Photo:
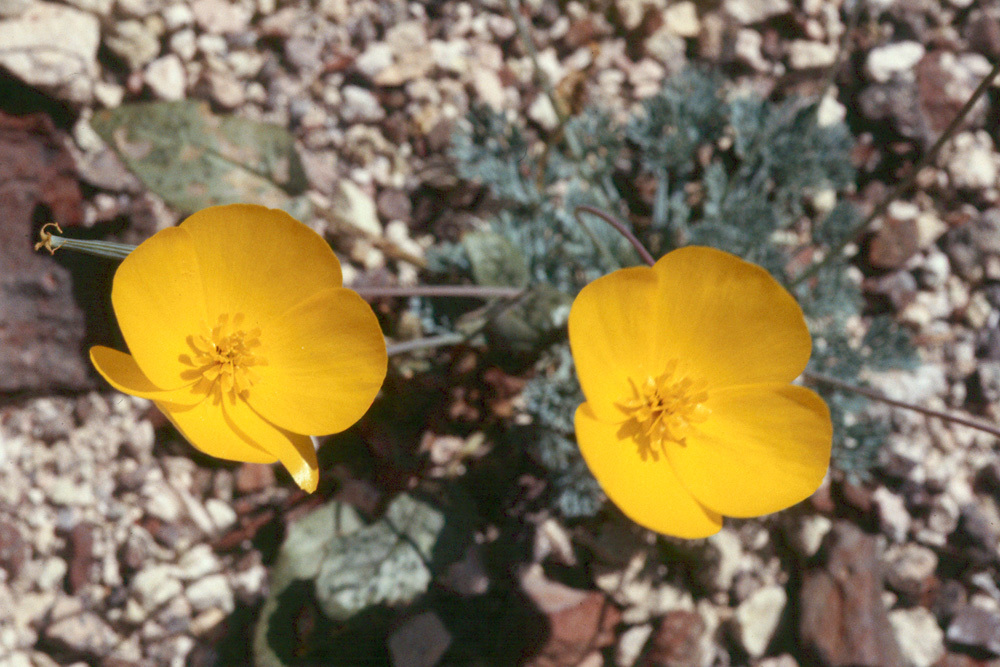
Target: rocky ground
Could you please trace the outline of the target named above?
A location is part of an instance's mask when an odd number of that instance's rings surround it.
[[[339,248],[348,280],[415,282],[423,249],[465,225],[480,196],[449,173],[446,152],[453,124],[476,102],[526,115],[543,132],[557,123],[503,0],[404,2],[392,0],[198,0],[174,3],[161,0],[0,0],[0,638],[0,665],[247,665],[250,637],[283,530],[311,504],[281,472],[262,466],[221,464],[193,453],[147,401],[119,395],[100,383],[85,359],[89,344],[114,339],[106,292],[113,266],[31,254],[30,242],[46,220],[135,243],[180,218],[130,173],[88,124],[93,112],[137,100],[205,99],[214,110],[272,122],[293,131],[303,158],[312,202],[346,207],[348,229],[312,221]],[[832,476],[809,502],[772,518],[733,522],[709,540],[658,542],[618,521],[569,526],[552,516],[512,512],[525,548],[518,558],[470,565],[465,578],[518,589],[528,618],[548,630],[518,643],[517,655],[455,650],[455,632],[429,612],[401,613],[386,637],[391,664],[664,665],[997,667],[1000,663],[1000,451],[996,437],[895,409],[881,409],[894,430],[873,480],[857,484]],[[969,0],[828,1],[521,0],[544,73],[557,85],[572,83],[589,102],[620,111],[658,90],[663,78],[691,63],[711,63],[736,84],[772,96],[832,90],[826,111],[844,117],[858,138],[859,204],[871,205],[936,138],[1000,54],[1000,5]],[[909,194],[889,208],[857,261],[872,310],[892,313],[914,333],[924,363],[917,371],[874,377],[875,385],[904,400],[996,418],[1000,402],[1000,159],[997,147],[998,96],[992,91]],[[387,489],[334,467],[320,493],[363,502]],[[418,433],[410,438],[432,450],[462,445]],[[495,528],[485,525],[481,542],[496,540]],[[526,482],[510,493],[532,494]]]

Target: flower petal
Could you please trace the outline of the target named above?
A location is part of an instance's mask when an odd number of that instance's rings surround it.
[[[140,245],[125,258],[115,273],[112,289],[112,302],[120,328],[131,353],[142,372],[153,384],[162,389],[174,389],[190,384],[181,374],[191,369],[181,360],[191,352],[186,340],[192,333],[203,329],[207,320],[198,261],[188,233],[178,228],[169,228],[160,231]]]
[[[662,257],[653,268],[659,279],[655,304],[647,304],[639,314],[657,312],[656,317],[648,316],[646,328],[652,327],[657,333],[662,365],[672,359],[680,360],[712,387],[775,381],[790,382],[804,370],[811,351],[811,339],[801,309],[790,294],[762,268],[728,253],[705,247],[684,247]]]
[[[188,386],[170,390],[163,390],[154,385],[139,367],[132,356],[113,349],[101,346],[95,346],[90,349],[90,359],[97,370],[115,389],[127,394],[157,401],[163,401],[183,405],[192,405],[205,399],[205,393],[194,392],[194,382]]]
[[[623,438],[618,435],[620,426],[598,420],[589,403],[583,403],[576,412],[575,428],[580,449],[590,469],[608,496],[626,515],[637,523],[660,533],[687,538],[700,538],[715,534],[721,527],[723,521],[717,513],[701,505],[682,484],[665,458],[643,460],[638,453],[638,445],[630,438]]]
[[[832,428],[827,405],[815,392],[800,386],[784,384],[768,384],[718,389],[710,392],[706,406],[712,411],[708,419],[694,426],[684,445],[670,443],[665,448],[678,476],[693,496],[707,507],[724,515],[736,517],[760,516],[789,507],[808,497],[817,489],[827,471],[830,459]]]
[[[341,266],[329,245],[315,232],[283,211],[254,205],[234,204],[207,208],[192,215],[180,224],[180,228],[191,235],[204,281],[204,298],[212,318],[211,327],[219,315],[243,313],[250,324],[264,328],[271,320],[318,291],[342,285]]]
[[[291,308],[261,333],[261,353],[267,364],[253,367],[259,378],[250,389],[247,400],[251,407],[268,421],[293,432],[319,435],[343,431],[357,421],[370,407],[385,377],[387,362],[385,342],[372,308],[357,293],[344,288],[333,288],[315,294]]]
[[[316,490],[319,476],[317,456],[312,440],[309,436],[289,432],[271,423],[256,413],[241,399],[232,400],[225,398],[222,403],[227,422],[242,437],[256,444],[276,457],[288,471],[300,488],[310,493]]]
[[[226,419],[220,400],[217,396],[210,396],[194,406],[181,406],[168,403],[156,402],[157,406],[192,446],[210,456],[227,460],[257,463],[274,463],[278,457],[255,442],[238,434]]]
[[[651,316],[655,313],[657,294],[657,274],[650,268],[636,267],[619,270],[593,281],[582,289],[572,305],[568,322],[569,341],[581,386],[590,408],[598,418],[610,422],[624,420],[625,414],[613,406],[632,395],[630,379],[641,382],[648,376],[662,373],[664,368],[654,367],[653,362],[659,361],[655,352],[661,342],[655,327],[651,323]]]

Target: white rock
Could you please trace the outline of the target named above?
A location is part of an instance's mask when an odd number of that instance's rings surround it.
[[[826,43],[802,40],[793,40],[788,46],[788,61],[792,69],[799,70],[830,67],[835,62],[837,54],[837,47]]]
[[[72,598],[59,598],[53,606],[51,614],[52,622],[45,629],[46,636],[51,640],[67,646],[71,651],[96,655],[104,655],[110,653],[120,641],[114,631],[96,614],[85,610],[82,601]]]
[[[394,60],[394,52],[392,47],[388,44],[384,42],[373,42],[355,59],[354,66],[360,73],[370,80],[374,80],[381,72],[391,66]]]
[[[96,17],[78,10],[60,5],[37,1],[15,18],[0,21],[0,66],[28,84],[64,100],[86,103],[92,99],[94,82],[98,75],[97,52],[100,41],[100,26]]]
[[[192,607],[196,612],[201,612],[211,608],[217,608],[228,613],[234,610],[234,602],[233,593],[225,575],[217,574],[207,576],[189,585],[186,591],[186,596]]]
[[[733,46],[733,52],[737,59],[746,64],[759,71],[766,71],[770,68],[769,64],[763,57],[762,52],[763,36],[757,31],[749,28],[745,28],[738,31],[735,42]]]
[[[219,560],[208,544],[197,544],[182,555],[177,565],[175,575],[184,580],[193,580],[202,578],[209,574],[219,571],[220,565]]]
[[[663,14],[664,25],[672,34],[686,38],[695,38],[700,34],[701,26],[695,3],[688,0],[683,0],[667,7]]]
[[[825,537],[832,527],[832,521],[821,515],[809,515],[803,518],[795,534],[795,542],[802,555],[808,558],[816,554],[819,550]]]
[[[553,130],[557,127],[559,122],[557,114],[548,96],[540,93],[531,104],[527,111],[528,117],[546,130]]]
[[[183,3],[173,3],[165,7],[161,15],[163,19],[166,29],[170,31],[175,31],[188,26],[194,22],[194,15],[189,6]]]
[[[472,89],[481,101],[497,111],[503,108],[506,96],[503,84],[498,74],[493,70],[482,68],[475,68],[471,73],[471,81]]]
[[[912,41],[901,41],[872,49],[868,54],[865,65],[865,71],[872,80],[882,83],[888,82],[894,75],[911,70],[921,59],[925,52],[924,46],[918,42]]]
[[[791,4],[786,0],[725,0],[723,7],[726,13],[742,25],[747,25],[759,23],[773,17],[787,13],[791,10]]]
[[[886,487],[880,486],[873,494],[873,500],[877,508],[882,532],[886,534],[895,542],[903,542],[907,537],[911,523],[911,518],[906,508],[902,497],[889,491]]]
[[[183,61],[189,61],[193,59],[197,53],[197,44],[195,32],[190,29],[185,29],[177,32],[170,37],[169,43],[169,47],[171,51],[179,56]]]
[[[239,3],[228,2],[224,0],[196,0],[191,5],[191,10],[198,25],[205,32],[216,34],[227,34],[243,32],[247,29],[251,18],[251,12],[244,6]]]
[[[346,227],[360,230],[369,236],[377,238],[383,236],[383,229],[379,220],[376,205],[372,198],[353,182],[346,179],[342,179],[335,184],[331,196],[331,215],[336,223]]]
[[[111,33],[105,36],[104,43],[110,50],[123,59],[131,70],[137,70],[153,60],[159,55],[160,49],[159,38],[141,21],[132,19],[119,22],[115,24]]]
[[[898,645],[907,663],[913,667],[931,667],[945,654],[944,634],[932,613],[924,607],[915,607],[910,609],[899,609],[891,611],[888,616]]]
[[[953,137],[945,146],[939,159],[948,174],[952,186],[958,189],[981,190],[997,186],[1000,158],[995,151],[991,137],[987,132],[981,130],[974,132],[964,132]]]
[[[224,530],[235,524],[238,518],[237,514],[230,504],[216,498],[210,498],[205,501],[205,508],[217,530]]]
[[[154,565],[143,569],[133,578],[131,586],[132,591],[137,601],[145,612],[149,613],[182,593],[183,587],[180,581],[176,578],[174,566]]]
[[[347,123],[366,122],[376,122],[382,120],[385,116],[385,111],[374,94],[369,90],[356,86],[348,85],[343,87],[341,91],[343,103],[339,110],[341,118]]]
[[[783,587],[773,585],[762,588],[751,595],[737,608],[735,616],[740,641],[743,647],[751,657],[757,658],[763,655],[776,630],[787,601],[787,594]]]
[[[825,127],[843,122],[846,117],[846,107],[839,102],[834,96],[828,94],[823,97],[817,110],[817,124],[821,127]]]
[[[724,528],[717,533],[707,538],[707,542],[713,546],[718,552],[718,562],[714,576],[710,584],[714,591],[728,591],[739,568],[742,555],[742,546],[739,538],[731,529]]]
[[[151,62],[146,68],[144,78],[151,91],[160,99],[174,101],[184,99],[186,87],[186,72],[180,57],[172,53]]]
[[[648,624],[634,626],[623,632],[616,647],[615,654],[615,664],[619,667],[632,667],[635,663],[653,631],[652,625]]]

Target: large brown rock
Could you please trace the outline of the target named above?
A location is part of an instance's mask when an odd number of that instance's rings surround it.
[[[806,664],[827,667],[905,667],[882,599],[883,574],[875,539],[850,523],[842,521],[835,525],[827,539],[826,556],[823,563],[805,573],[800,595],[800,644]]]
[[[66,226],[78,225],[82,218],[81,198],[72,158],[64,147],[65,134],[55,129],[47,115],[37,114],[17,117],[0,113],[0,275],[0,394],[84,389],[92,386],[82,349],[85,337],[85,316],[74,300],[70,272],[46,254],[35,253],[32,247],[39,222],[52,220]]]

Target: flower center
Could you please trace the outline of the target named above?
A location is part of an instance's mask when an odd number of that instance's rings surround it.
[[[708,397],[705,382],[679,371],[677,361],[670,361],[663,373],[655,377],[650,376],[638,384],[630,379],[633,396],[617,405],[628,416],[623,426],[624,434],[631,435],[639,443],[640,454],[644,459],[650,455],[655,461],[658,457],[656,445],[662,450],[668,441],[683,445],[690,424],[706,421],[711,411],[704,405]]]
[[[190,336],[188,340],[194,352],[191,363],[200,374],[200,382],[207,392],[212,392],[217,388],[233,397],[239,396],[245,399],[250,387],[259,379],[252,367],[266,364],[265,360],[255,353],[254,349],[260,346],[260,328],[255,328],[247,331],[242,328],[244,317],[243,313],[237,313],[231,319],[227,313],[219,316],[218,323],[204,334]]]

